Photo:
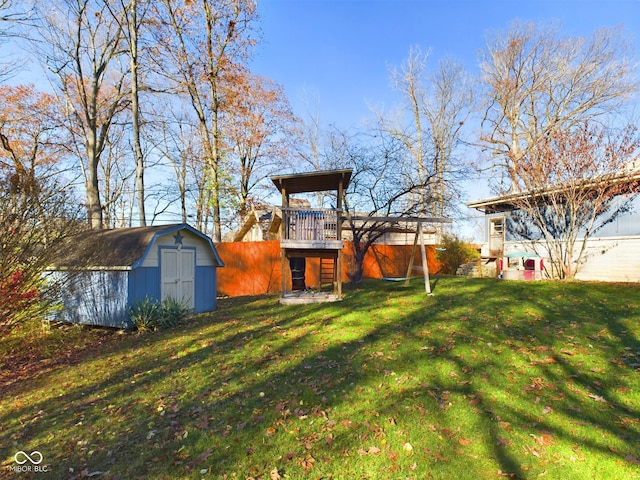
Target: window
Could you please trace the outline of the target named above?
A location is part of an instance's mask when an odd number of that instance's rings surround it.
[[[504,231],[504,221],[503,217],[498,219],[492,219],[490,222],[490,234],[493,236],[502,236],[502,235]]]

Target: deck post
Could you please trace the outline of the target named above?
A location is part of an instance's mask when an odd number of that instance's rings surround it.
[[[405,284],[407,286],[409,285],[411,276],[413,270],[415,255],[416,250],[418,241],[418,232],[416,229],[416,232],[414,236],[414,239],[410,258],[409,263],[407,270]]]
[[[426,293],[430,296],[432,295],[430,284],[429,274],[428,267],[428,262],[426,254],[426,251],[422,226],[422,222],[418,222],[417,225],[418,229],[418,233],[420,237],[421,251],[422,260],[424,276],[425,288]]]
[[[286,293],[286,287],[287,283],[286,278],[286,250],[282,246],[282,240],[288,237],[289,227],[289,221],[288,215],[285,210],[282,211],[283,217],[283,221],[280,228],[281,228],[280,242],[281,242],[281,289],[281,297],[284,297]],[[286,189],[283,187],[281,192],[282,198],[282,203],[283,207],[289,207],[289,198]]]

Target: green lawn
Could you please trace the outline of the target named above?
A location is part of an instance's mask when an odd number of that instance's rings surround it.
[[[421,277],[413,280],[410,286],[373,280],[357,288],[348,286],[342,303],[282,307],[274,296],[219,300],[218,312],[197,317],[189,326],[153,333],[119,333],[73,327],[31,336],[28,349],[16,332],[2,339],[3,365],[0,380],[0,478],[176,479],[180,478],[277,479],[484,479],[488,478],[557,479],[640,479],[640,285],[533,282],[529,283],[444,277],[432,279],[434,297],[426,297]],[[15,474],[15,453],[40,451],[47,473]]]

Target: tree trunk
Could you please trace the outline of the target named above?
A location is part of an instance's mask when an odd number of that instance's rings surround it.
[[[89,135],[87,139],[87,168],[85,184],[86,188],[87,206],[87,211],[88,221],[91,229],[103,229],[103,218],[102,205],[100,197],[100,190],[98,176],[98,171],[99,157],[95,150],[96,140]]]
[[[132,0],[131,7],[131,20],[129,24],[130,60],[132,82],[131,89],[132,113],[132,123],[135,155],[136,159],[136,175],[137,199],[139,218],[139,225],[146,226],[145,198],[144,175],[144,159],[142,151],[140,136],[139,92],[138,83],[138,49],[137,26],[137,0]]]

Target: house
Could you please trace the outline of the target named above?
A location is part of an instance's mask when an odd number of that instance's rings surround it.
[[[241,242],[280,240],[280,226],[283,216],[282,210],[279,206],[265,205],[252,207],[246,215],[241,219],[241,223],[239,229],[228,236],[224,241]],[[290,198],[290,206],[294,208],[310,208],[310,202],[305,199],[298,199]]]
[[[56,260],[51,272],[56,278],[64,277],[66,287],[60,300],[61,307],[54,319],[75,323],[124,328],[132,327],[127,310],[138,302],[148,298],[159,302],[169,298],[184,302],[195,313],[216,310],[216,269],[224,266],[211,240],[208,236],[187,224],[173,224],[169,225],[87,231],[70,239],[74,247],[71,252]]]
[[[580,280],[640,282],[640,197],[636,196],[640,176],[636,173],[631,175],[617,177],[613,180],[628,184],[628,193],[619,194],[613,197],[613,210],[624,204],[628,207],[624,212],[603,225],[590,235],[586,243],[586,251],[575,278]],[[541,254],[542,263],[548,265],[550,261],[545,252],[544,241],[528,241],[517,237],[510,221],[517,209],[520,198],[528,193],[512,193],[471,202],[467,205],[484,213],[485,219],[485,229],[481,252],[482,257],[487,264],[495,263],[499,273],[500,259],[511,258],[515,252],[528,252]],[[547,277],[551,276],[547,267],[545,273]],[[544,193],[538,196],[544,202]],[[597,183],[595,178],[592,183]]]

